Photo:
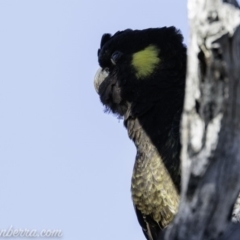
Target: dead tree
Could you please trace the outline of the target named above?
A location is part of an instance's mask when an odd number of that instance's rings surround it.
[[[231,221],[234,204],[240,191],[240,13],[238,3],[234,0],[188,0],[188,6],[191,34],[188,55],[188,65],[185,104],[182,122],[182,183],[181,200],[179,211],[172,224],[159,238],[166,240],[205,240],[216,239],[227,240],[240,239],[240,224]],[[235,209],[235,220],[239,219],[239,210]]]

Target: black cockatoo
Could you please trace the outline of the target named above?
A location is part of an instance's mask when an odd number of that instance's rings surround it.
[[[161,28],[153,28],[142,30],[126,30],[117,32],[112,36],[106,33],[102,37],[98,57],[100,68],[96,74],[94,84],[101,101],[108,110],[124,119],[124,124],[128,131],[129,138],[133,140],[137,151],[133,172],[131,186],[132,199],[139,222],[147,239],[156,240],[160,230],[166,227],[173,219],[178,209],[180,184],[180,143],[179,130],[181,115],[183,108],[186,68],[186,48],[183,43],[183,37],[175,27],[165,27]]]

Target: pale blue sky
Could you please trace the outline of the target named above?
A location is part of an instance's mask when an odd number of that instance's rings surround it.
[[[0,162],[0,229],[7,228],[12,225],[16,229],[20,228],[37,229],[62,229],[64,235],[62,239],[73,240],[145,240],[138,223],[132,205],[130,193],[130,184],[135,152],[135,148],[121,122],[112,115],[103,113],[103,108],[93,87],[93,77],[98,67],[97,60],[97,52],[102,34],[106,32],[112,33],[128,28],[139,29],[174,25],[181,29],[186,41],[188,34],[186,0],[157,0],[102,1],[62,0],[0,0]]]

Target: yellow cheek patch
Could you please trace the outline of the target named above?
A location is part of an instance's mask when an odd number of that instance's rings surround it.
[[[149,46],[142,50],[133,54],[132,60],[132,64],[134,68],[136,71],[136,76],[139,80],[140,79],[147,77],[152,74],[154,70],[160,62],[160,60],[158,56],[159,52],[159,50],[156,46],[152,45],[149,45]]]

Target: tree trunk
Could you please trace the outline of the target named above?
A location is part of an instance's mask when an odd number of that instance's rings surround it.
[[[199,240],[216,239],[227,240],[240,239],[240,224],[233,224],[231,221],[234,204],[240,191],[240,25],[240,13],[238,3],[233,0],[188,0],[188,6],[191,34],[189,50],[185,104],[182,122],[182,183],[181,200],[179,211],[172,224],[162,234],[158,239],[173,240]],[[240,199],[234,211],[234,221],[240,220]]]

